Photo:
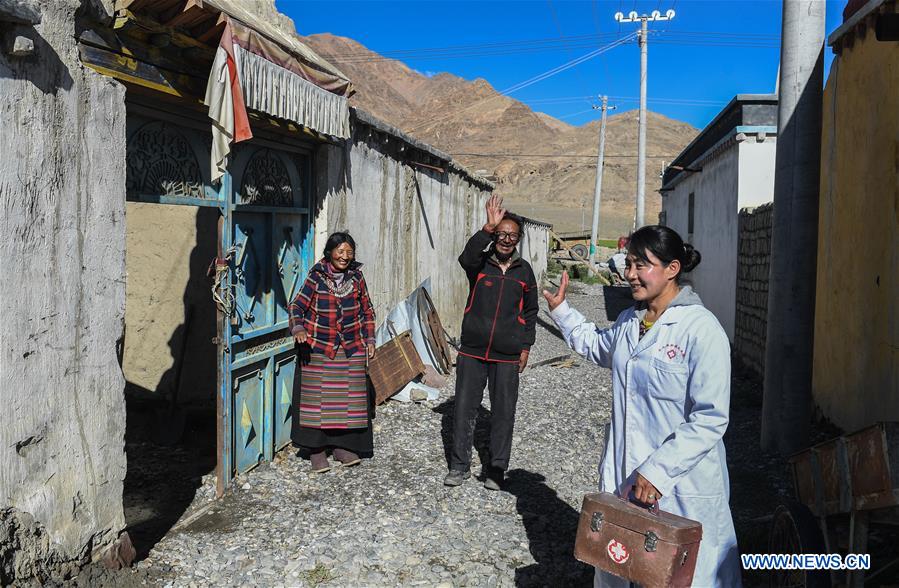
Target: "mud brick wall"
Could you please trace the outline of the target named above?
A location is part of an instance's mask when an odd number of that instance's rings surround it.
[[[737,272],[735,327],[733,350],[734,354],[744,367],[756,375],[759,379],[763,378],[765,353],[771,232],[771,226],[773,215],[773,204],[766,204],[758,207],[742,209],[739,213],[738,265]]]

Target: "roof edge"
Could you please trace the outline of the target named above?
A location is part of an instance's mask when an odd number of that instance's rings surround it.
[[[451,156],[428,144],[415,138],[398,128],[376,117],[370,113],[355,106],[350,107],[351,116],[363,124],[367,125],[381,132],[386,133],[404,142],[413,148],[421,150],[446,163],[448,168],[458,173],[474,184],[491,191],[495,190],[495,184],[484,178],[473,173],[453,160]]]
[[[708,160],[725,147],[737,143],[742,139],[738,138],[740,134],[764,134],[777,137],[777,127],[764,125],[738,125],[726,132],[718,141],[696,157],[689,161],[684,167],[692,167],[696,165],[704,165]],[[673,190],[685,178],[682,172],[679,172],[660,188],[660,191],[665,192]]]
[[[847,19],[835,30],[831,34],[827,39],[828,46],[832,47],[845,35],[851,31],[862,21],[868,16],[877,10],[887,2],[887,0],[868,0],[868,2],[860,8]]]
[[[695,147],[707,139],[710,134],[716,130],[716,126],[738,105],[752,103],[778,104],[778,94],[772,93],[765,94],[736,94],[718,113],[694,138],[666,167],[666,169],[676,165],[689,165],[705,156],[709,150],[704,151],[690,161],[685,161],[686,155]],[[716,146],[733,133],[734,128],[723,130],[721,139],[714,142]],[[674,181],[673,177],[669,183]]]

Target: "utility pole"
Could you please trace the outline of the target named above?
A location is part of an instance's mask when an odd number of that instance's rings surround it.
[[[778,132],[775,162],[774,203],[770,265],[761,438],[761,447],[787,455],[808,446],[812,403],[812,371],[818,238],[818,226],[824,42],[825,36],[825,5],[817,0],[783,0],[781,61],[778,88]]]
[[[635,11],[631,11],[626,18],[622,12],[615,13],[615,20],[620,23],[641,22],[641,28],[638,34],[638,41],[641,55],[640,92],[640,101],[638,127],[638,157],[635,229],[638,229],[644,225],[645,207],[645,160],[646,138],[646,106],[648,31],[647,23],[651,21],[665,21],[673,19],[675,15],[674,10],[669,9],[663,16],[660,11],[656,10],[649,14],[640,15]]]
[[[594,196],[592,226],[589,258],[591,263],[596,265],[597,261],[598,237],[601,195],[604,160],[604,153],[607,110],[614,110],[616,107],[607,107],[608,96],[602,96],[601,115],[601,121],[599,139],[599,146]]]

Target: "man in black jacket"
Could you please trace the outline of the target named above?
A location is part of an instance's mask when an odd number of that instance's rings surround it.
[[[521,258],[516,248],[521,236],[521,219],[506,213],[502,206],[502,198],[493,195],[486,204],[488,220],[484,227],[470,238],[458,260],[469,279],[470,292],[462,323],[461,346],[457,360],[453,443],[450,470],[444,480],[446,486],[458,486],[469,477],[474,428],[485,385],[489,387],[491,411],[490,464],[484,464],[485,488],[498,491],[509,462],[520,375],[527,363],[529,351],[535,340],[535,324],[538,311],[537,286],[532,267]]]

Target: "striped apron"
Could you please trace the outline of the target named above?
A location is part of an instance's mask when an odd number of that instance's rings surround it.
[[[321,353],[313,352],[307,365],[302,365],[301,390],[299,412],[300,426],[319,429],[362,429],[368,427],[368,396],[366,370],[366,355],[364,351],[347,358],[342,347],[337,350],[334,360]]]

